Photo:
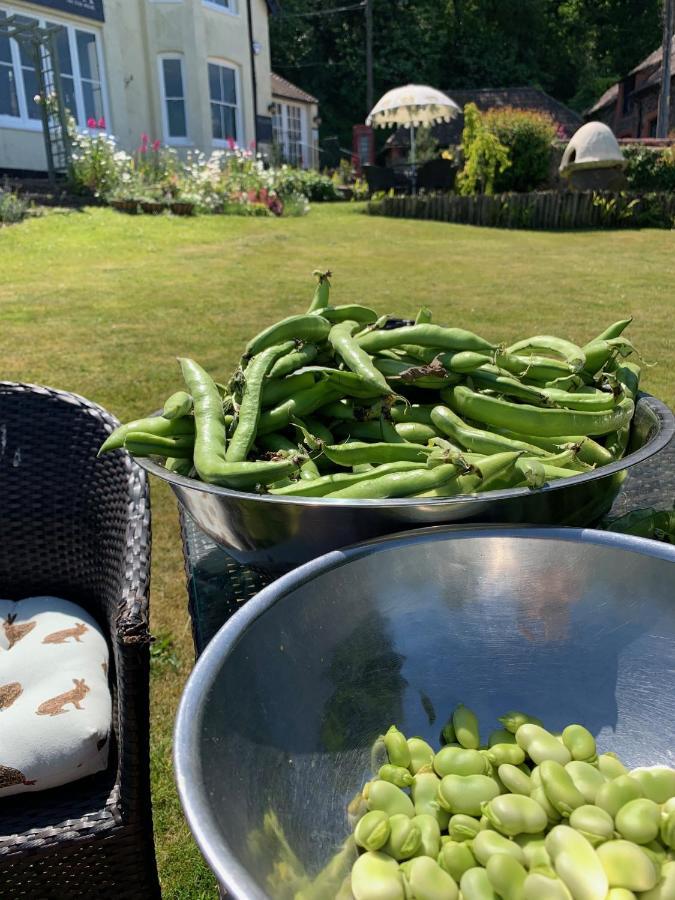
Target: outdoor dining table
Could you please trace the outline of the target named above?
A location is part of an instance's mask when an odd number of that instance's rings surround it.
[[[196,657],[200,655],[220,628],[242,605],[273,580],[273,576],[263,574],[239,563],[222,547],[215,543],[200,530],[189,516],[180,508],[180,517],[190,614]],[[663,509],[672,507],[675,497],[675,439],[662,452],[631,469],[607,518],[621,516],[633,510],[648,507]]]

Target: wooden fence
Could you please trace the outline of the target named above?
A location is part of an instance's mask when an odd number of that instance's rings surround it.
[[[566,192],[550,191],[536,193],[462,196],[451,194],[408,196],[389,196],[369,202],[368,212],[373,215],[433,220],[490,227],[551,230],[598,228],[645,227],[670,228],[675,227],[675,193],[646,194],[597,192]]]

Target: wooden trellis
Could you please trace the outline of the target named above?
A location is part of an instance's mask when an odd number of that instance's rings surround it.
[[[49,179],[53,184],[58,174],[65,174],[69,167],[71,151],[68,129],[67,114],[64,107],[55,36],[64,29],[58,25],[41,26],[36,22],[25,22],[14,14],[0,21],[0,36],[13,39],[29,50],[35,67],[41,101],[39,105],[43,131]]]

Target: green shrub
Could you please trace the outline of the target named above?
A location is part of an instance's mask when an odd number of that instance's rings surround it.
[[[0,225],[9,225],[18,223],[24,220],[28,212],[28,203],[20,197],[11,191],[0,189]]]
[[[462,136],[464,159],[464,168],[459,174],[457,180],[460,193],[466,195],[481,193],[490,195],[494,193],[497,176],[502,174],[511,165],[508,150],[494,133],[488,130],[483,117],[475,104],[471,103],[464,107],[464,128]]]
[[[302,194],[311,202],[323,202],[340,200],[341,196],[330,176],[322,174],[315,170],[305,170],[292,168],[284,164],[280,168],[268,170],[272,173],[272,187],[282,196],[296,194]]]
[[[644,147],[639,145],[630,145],[622,149],[627,162],[625,173],[629,189],[637,191],[645,191],[656,192],[661,191],[670,192],[675,191],[675,147],[670,147],[665,149]]]
[[[552,143],[556,135],[556,122],[546,113],[508,107],[489,110],[483,117],[486,128],[499,139],[500,143],[507,148],[511,165],[497,173],[495,180],[495,192],[530,192],[538,189],[546,182],[549,174],[552,150]]]

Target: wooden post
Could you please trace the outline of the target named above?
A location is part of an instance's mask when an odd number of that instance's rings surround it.
[[[673,33],[673,14],[674,0],[664,0],[663,9],[663,33],[661,77],[661,86],[659,99],[656,138],[667,138],[670,130],[670,100],[671,78],[671,49]]]

